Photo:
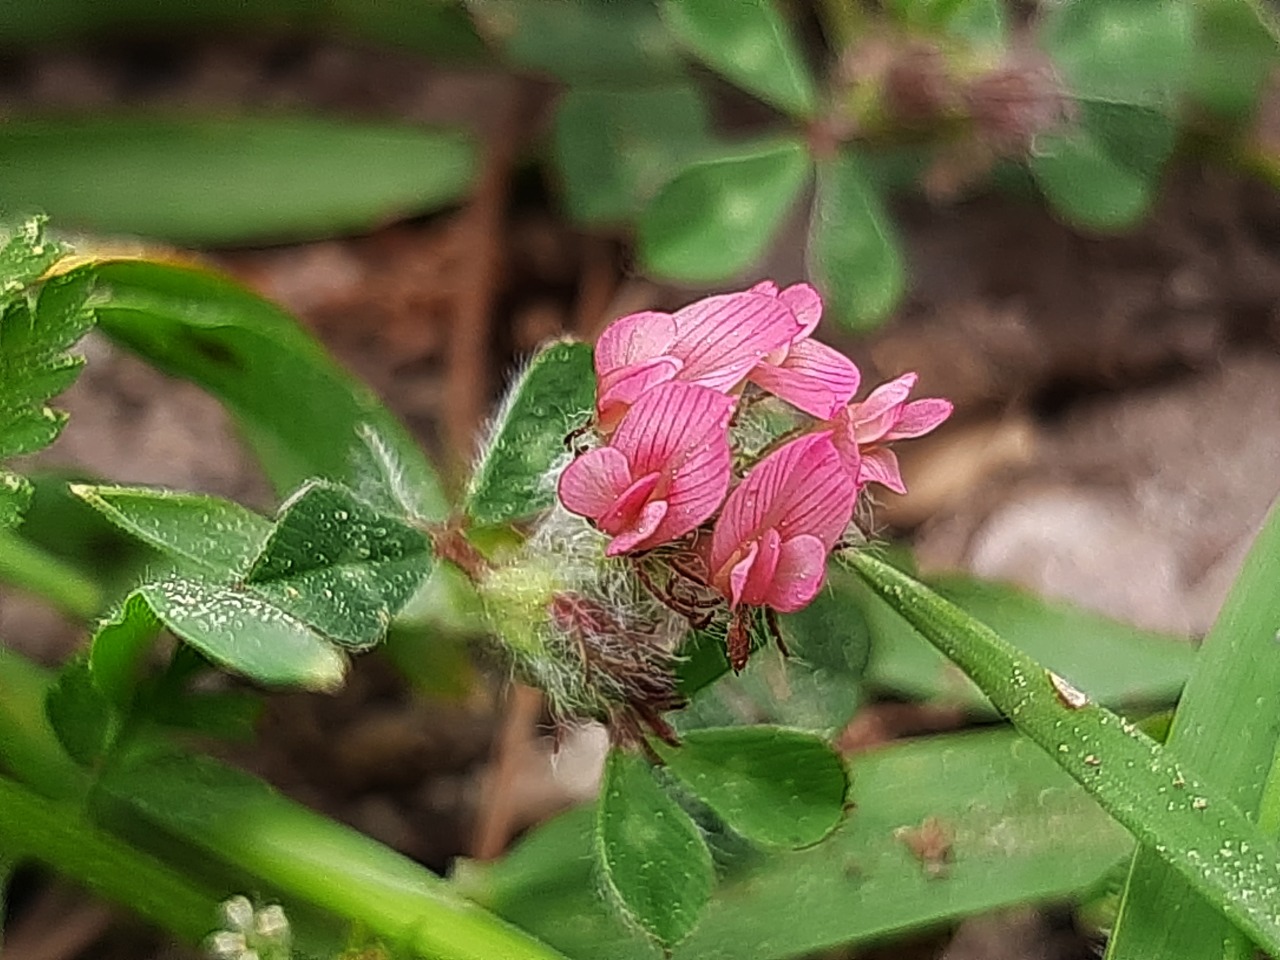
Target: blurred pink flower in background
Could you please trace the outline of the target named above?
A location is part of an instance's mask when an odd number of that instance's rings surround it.
[[[877,482],[900,494],[906,493],[896,455],[885,445],[895,440],[918,437],[930,432],[947,419],[953,411],[953,404],[945,399],[929,398],[906,402],[917,381],[917,373],[907,373],[876,388],[865,400],[851,404],[829,421],[827,428],[849,474],[856,478],[859,488],[870,482]]]
[[[729,484],[731,455],[726,431],[736,400],[707,387],[678,382],[660,384],[645,392],[624,415],[608,445],[587,452],[570,463],[561,476],[558,487],[560,500],[569,511],[592,519],[599,529],[612,537],[605,554],[613,556],[657,546],[684,536],[709,519],[723,501]]]
[[[799,609],[810,602],[824,583],[827,556],[849,523],[858,491],[856,480],[847,473],[828,433],[815,433],[791,441],[761,460],[730,494],[713,530],[709,563],[713,585],[736,607],[740,605],[768,606],[783,613]]]

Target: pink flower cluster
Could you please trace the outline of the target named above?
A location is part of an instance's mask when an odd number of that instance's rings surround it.
[[[705,585],[721,594],[731,607],[756,606],[786,612],[806,606],[823,586],[827,556],[850,522],[859,492],[871,481],[905,493],[891,441],[927,434],[951,415],[952,403],[939,399],[907,400],[917,378],[909,373],[877,388],[862,402],[851,402],[860,382],[859,370],[847,357],[811,338],[823,311],[819,294],[806,283],[780,289],[768,280],[742,292],[705,298],[674,313],[642,312],[619,318],[603,332],[594,351],[598,388],[596,427],[606,444],[582,454],[566,468],[559,482],[559,499],[569,511],[589,519],[611,538],[605,552],[610,556],[638,553],[689,539],[705,566]],[[781,399],[814,420],[806,432],[770,451],[735,482],[729,426],[747,383]],[[711,522],[710,538],[695,533]]]

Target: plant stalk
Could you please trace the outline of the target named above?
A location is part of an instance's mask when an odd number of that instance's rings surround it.
[[[24,539],[12,531],[0,529],[0,581],[40,597],[61,612],[79,620],[91,620],[100,613],[103,597],[101,587],[79,571]]]

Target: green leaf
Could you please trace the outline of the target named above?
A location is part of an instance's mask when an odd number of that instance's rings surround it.
[[[709,109],[699,87],[683,82],[661,87],[623,90],[571,88],[559,100],[554,121],[553,155],[560,174],[568,210],[575,219],[588,224],[618,223],[632,218],[678,170],[708,144]]]
[[[898,742],[851,758],[853,813],[829,840],[802,851],[764,850],[731,867],[717,888],[697,929],[671,953],[676,960],[775,960],[879,941],[904,932],[934,930],[962,917],[1040,901],[1063,901],[1095,887],[1131,846],[1126,833],[1038,749],[1009,730]],[[597,899],[592,868],[593,810],[579,809],[536,830],[503,859],[492,864],[467,865],[458,878],[464,892],[578,960],[653,960],[656,952],[637,939],[628,940],[621,922]],[[949,829],[953,838],[950,860],[933,872],[911,853],[904,834],[932,818]]]
[[[856,571],[934,645],[960,666],[1015,725],[1054,759],[1110,813],[1264,949],[1273,953],[1280,949],[1280,907],[1272,893],[1280,888],[1280,845],[1259,830],[1242,812],[1171,750],[1166,750],[1123,719],[1090,701],[1059,678],[932,591],[867,552],[855,552],[849,560]]]
[[[802,117],[811,117],[817,109],[817,96],[813,79],[790,25],[773,0],[698,0],[692,3],[681,0],[662,0],[661,9],[666,23],[680,41],[709,66],[743,88],[785,112]]]
[[[591,346],[576,342],[556,342],[542,349],[513,383],[491,430],[465,496],[464,510],[475,522],[488,525],[506,523],[540,512],[554,502],[554,488],[546,479],[553,464],[567,454],[565,443],[568,433],[585,423],[595,407],[595,379]]]
[[[1216,117],[1231,123],[1243,124],[1253,116],[1267,79],[1280,61],[1280,39],[1266,19],[1261,3],[1254,0],[1200,0],[1195,4],[1196,34],[1189,86],[1194,103]]]
[[[1151,708],[1174,703],[1196,660],[1195,647],[1179,637],[1142,630],[1064,603],[1046,600],[1018,587],[951,574],[926,581],[934,591],[988,626],[1045,667],[1070,678],[1099,702],[1115,708]],[[831,577],[837,603],[864,615],[873,636],[867,682],[881,690],[913,699],[963,705],[972,713],[990,715],[994,710],[983,693],[891,607],[863,585],[840,576]]]
[[[371,646],[384,636],[393,616],[402,608],[430,572],[432,564],[431,544],[426,534],[357,500],[348,490],[327,483],[314,482],[301,488],[281,509],[279,517],[244,579],[247,587],[340,644],[357,649]]]
[[[123,530],[165,554],[204,571],[221,576],[229,572],[245,572],[272,530],[270,521],[234,502],[211,496],[149,488],[106,485],[72,484],[71,491]]]
[[[184,578],[175,574],[141,587],[136,592],[170,631],[218,665],[268,685],[302,686],[309,689],[332,690],[341,684],[346,669],[346,658],[329,642],[297,617],[249,591]]]
[[[161,624],[145,599],[140,594],[130,594],[114,616],[99,625],[93,638],[88,661],[94,683],[116,710],[126,712],[132,703],[138,684],[142,678],[146,657],[160,630]]]
[[[822,737],[770,725],[696,730],[683,735],[680,747],[654,744],[669,771],[739,834],[758,843],[796,848],[817,843],[838,826],[844,814],[848,780],[843,761]]]
[[[112,714],[110,704],[94,684],[88,661],[78,657],[62,669],[47,695],[45,705],[48,722],[69,756],[82,766],[91,766],[103,755],[112,733]]]
[[[438,477],[409,433],[369,390],[340,369],[311,336],[286,312],[221,276],[198,269],[137,261],[106,261],[88,267],[106,298],[99,312],[103,331],[165,372],[191,380],[217,397],[235,417],[278,493],[282,496],[317,475],[357,487],[365,476],[367,461],[361,437],[370,431],[397,462],[401,488],[412,495],[419,515],[430,518],[444,514],[447,505]]]
[[[1004,4],[997,0],[886,0],[885,9],[895,20],[907,26],[927,31],[943,33],[963,39],[977,45],[995,49],[1006,41],[1006,21]]]
[[[710,853],[694,822],[655,780],[651,766],[641,758],[614,749],[606,762],[597,819],[597,851],[606,885],[627,918],[664,945],[674,944],[691,933],[716,881]]]
[[[1079,123],[1065,132],[1045,134],[1038,138],[1029,165],[1032,173],[1049,202],[1069,221],[1099,231],[1126,229],[1142,217],[1154,202],[1163,166],[1174,148],[1176,133],[1175,121],[1165,113],[1142,106],[1088,100],[1078,103]]]
[[[816,194],[810,227],[807,256],[810,273],[824,294],[828,310],[851,330],[873,329],[897,305],[906,285],[906,273],[898,238],[880,192],[856,154],[846,149],[834,159],[819,163]]]
[[[1195,4],[1187,0],[1128,0],[1120,4],[1107,0],[1074,0],[1049,7],[1041,24],[1040,42],[1052,58],[1070,93],[1082,98],[1151,107],[1172,108],[1185,88],[1192,60]]]
[[[37,451],[55,441],[67,417],[48,406],[48,401],[75,381],[84,360],[66,353],[93,325],[94,317],[88,302],[90,283],[83,277],[59,277],[45,282],[35,291],[31,287],[63,254],[62,248],[45,238],[42,218],[30,220],[0,245],[0,461]],[[31,486],[24,478],[0,468],[0,529],[18,524],[31,498]]]
[[[696,282],[720,280],[745,270],[762,258],[768,243],[795,203],[808,180],[811,166],[804,142],[793,138],[763,140],[720,151],[715,155],[689,165],[668,183],[643,212],[638,225],[639,253],[647,269],[674,280]]]
[[[647,83],[680,74],[680,59],[670,36],[658,16],[652,0],[575,0],[571,3],[547,3],[543,0],[467,0],[466,5],[482,31],[501,52],[504,62],[571,82]]]
[[[826,589],[805,609],[779,617],[789,656],[767,649],[769,638],[762,638],[761,651],[752,657],[741,674],[731,674],[721,636],[697,637],[682,649],[678,667],[686,695],[696,692],[691,703],[672,718],[680,731],[748,723],[770,723],[832,735],[843,729],[863,702],[862,682],[870,650],[870,638],[863,616],[839,591]],[[840,571],[830,571],[829,583],[835,580]]]
[[[306,117],[195,118],[121,115],[55,119],[9,119],[0,146],[0,209],[12,212],[44,211],[65,227],[135,234],[195,245],[301,240],[372,228],[395,218],[428,212],[462,199],[469,189],[477,168],[476,149],[463,133],[431,131],[409,125],[371,124]]]
[[[1178,707],[1166,747],[1207,776],[1221,793],[1254,819],[1264,801],[1264,788],[1276,774],[1277,744],[1280,740],[1280,659],[1276,650],[1277,626],[1280,622],[1280,594],[1274,587],[1280,579],[1280,506],[1273,507],[1212,629],[1206,638]],[[1108,955],[1116,960],[1129,958],[1220,955],[1222,943],[1234,933],[1222,916],[1193,892],[1192,886],[1161,861],[1157,852],[1144,846],[1137,852]],[[1240,951],[1239,956],[1252,956],[1252,948]]]

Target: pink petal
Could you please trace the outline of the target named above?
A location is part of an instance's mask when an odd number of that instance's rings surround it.
[[[861,470],[861,449],[857,441],[855,429],[851,418],[846,410],[830,421],[832,443],[841,459],[842,466],[848,476],[857,480]]]
[[[854,478],[847,474],[829,433],[805,435],[781,447],[752,468],[742,483],[730,493],[714,529],[711,550],[711,570],[717,571],[745,544],[762,536],[766,529],[776,529],[784,540],[804,534],[813,535],[828,547],[832,546],[844,530],[851,518],[858,487]]]
[[[854,420],[856,433],[860,442],[869,443],[882,439],[896,424],[901,414],[900,407],[907,399],[918,378],[917,374],[909,372],[876,388],[864,401],[851,405],[850,413]]]
[[[563,471],[558,483],[558,498],[569,512],[594,519],[604,515],[631,483],[631,475],[625,456],[608,446],[589,451],[576,459]]]
[[[676,539],[700,526],[714,515],[725,499],[731,478],[732,456],[725,431],[719,430],[706,436],[672,472],[666,496],[670,509],[659,532],[663,542]]]
[[[775,282],[771,280],[765,280],[759,282],[748,289],[748,293],[764,295],[776,298],[779,294],[779,288]]]
[[[833,417],[848,404],[859,385],[860,373],[851,360],[824,344],[811,340],[802,340],[791,347],[784,359],[779,364],[761,363],[749,375],[752,382],[809,415],[825,420]]]
[[[781,612],[792,612],[809,604],[824,584],[828,547],[816,537],[803,534],[786,541],[782,544],[767,601],[768,605]]]
[[[639,549],[646,549],[662,542],[655,534],[667,511],[667,503],[661,499],[648,503],[643,507],[632,529],[622,532],[612,540],[606,548],[606,555],[612,557]]]
[[[662,479],[659,473],[654,472],[640,478],[628,486],[615,500],[608,510],[598,518],[599,527],[608,534],[619,535],[634,527]]]
[[[654,311],[646,311],[625,316],[614,321],[598,336],[594,354],[595,366],[598,376],[602,377],[614,370],[646,361],[667,353],[676,336],[677,326],[671,314]]]
[[[801,337],[808,337],[817,326],[821,318],[823,306],[820,295],[810,284],[800,283],[786,288],[777,295],[780,300],[789,306],[802,326]]]
[[[650,389],[677,376],[681,366],[680,360],[667,356],[660,356],[653,359],[622,367],[600,376],[598,384],[597,417],[601,429],[605,431],[612,429],[630,406]]]
[[[670,476],[702,447],[715,442],[727,446],[727,428],[735,403],[735,399],[706,387],[675,381],[657,386],[643,394],[626,414],[611,442],[626,457],[634,476],[658,471]]]
[[[767,530],[759,541],[751,544],[746,557],[733,567],[730,577],[730,596],[731,604],[763,605],[767,602],[775,572],[779,562],[781,539],[775,530]]]
[[[925,398],[905,405],[897,422],[884,437],[885,441],[918,437],[930,432],[946,420],[953,413],[954,406],[950,401],[938,398]]]
[[[876,482],[899,494],[905,494],[907,490],[901,476],[897,457],[890,449],[882,447],[876,447],[869,449],[863,449],[860,477],[862,483]]]
[[[799,334],[801,326],[789,308],[774,297],[746,292],[710,297],[690,305],[675,313],[678,335],[669,352],[684,362],[680,379],[723,391],[730,389],[746,377],[759,360],[769,352],[790,343]]]

